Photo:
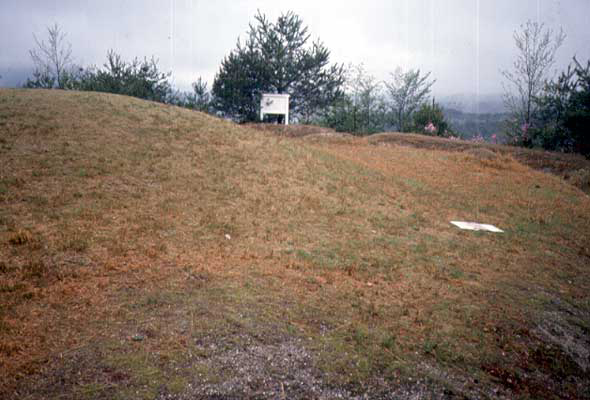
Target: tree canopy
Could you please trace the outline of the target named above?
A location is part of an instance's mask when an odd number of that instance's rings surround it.
[[[86,90],[122,94],[145,99],[161,102],[166,102],[168,96],[171,91],[170,83],[167,81],[170,74],[160,72],[158,66],[157,60],[153,58],[140,61],[137,57],[130,62],[124,61],[120,55],[114,52],[114,50],[109,50],[107,54],[107,61],[102,68],[91,67],[81,72],[77,78],[74,87],[79,90]]]
[[[259,12],[255,17],[255,24],[250,24],[247,40],[242,44],[239,38],[236,47],[222,62],[213,84],[212,91],[216,108],[228,116],[241,121],[253,120],[257,118],[260,99],[262,93],[290,94],[290,115],[301,118],[308,118],[322,108],[332,103],[342,95],[341,87],[344,82],[344,67],[340,65],[329,65],[330,52],[319,40],[308,45],[310,36],[300,17],[290,11],[281,15],[275,23],[268,20],[265,15]]]
[[[418,107],[427,100],[432,86],[436,81],[427,81],[431,73],[429,72],[422,76],[419,69],[413,70],[411,69],[405,72],[399,66],[395,72],[391,74],[392,80],[385,83],[390,98],[391,114],[399,132],[406,132],[412,128],[411,116]]]
[[[556,32],[545,27],[543,23],[535,22],[530,20],[521,26],[520,31],[514,31],[514,39],[518,52],[512,70],[501,71],[507,82],[504,87],[504,102],[512,117],[508,122],[508,133],[516,143],[531,145],[530,138],[527,132],[534,124],[535,114],[538,108],[535,99],[541,94],[549,72],[555,61],[555,55],[565,38],[563,31]]]
[[[423,103],[417,111],[413,114],[414,128],[415,130],[421,133],[429,135],[449,137],[452,133],[450,127],[444,115],[443,108],[432,99],[432,104]]]
[[[535,126],[531,131],[531,144],[550,150],[556,150],[580,153],[590,158],[590,135],[587,128],[590,124],[590,59],[584,67],[574,56],[573,63],[554,80],[546,83],[542,96],[535,98],[535,103],[538,110],[536,115]]]
[[[382,83],[366,71],[363,63],[356,65],[350,65],[346,70],[345,94],[336,102],[324,112],[319,121],[321,123],[331,127],[339,131],[362,135],[383,131],[386,118],[386,106],[382,91]]]

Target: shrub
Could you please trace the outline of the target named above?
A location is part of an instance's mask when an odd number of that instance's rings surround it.
[[[452,136],[452,132],[445,118],[441,107],[433,101],[431,105],[426,103],[422,104],[418,111],[415,112],[413,120],[415,128],[418,132],[429,135],[447,137]]]

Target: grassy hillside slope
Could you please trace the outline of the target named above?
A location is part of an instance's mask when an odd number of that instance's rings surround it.
[[[540,171],[551,173],[590,194],[590,160],[578,154],[552,152],[534,149],[467,140],[449,139],[440,137],[406,133],[392,132],[387,132],[365,136],[366,143],[377,145],[396,145],[416,147],[416,148],[470,153],[478,158],[491,159],[507,156],[513,158],[523,164]],[[327,128],[310,125],[296,125],[248,124],[248,126],[260,131],[271,132],[281,136],[303,138],[307,141],[316,141],[341,143],[351,141],[352,135],[345,133],[340,133]],[[353,142],[363,142],[353,138]]]
[[[0,371],[0,397],[7,398],[350,398],[360,394],[383,398],[436,397],[498,398],[505,397],[588,398],[590,331],[590,197],[557,177],[524,167],[509,156],[483,158],[475,154],[394,146],[377,146],[353,139],[328,143],[285,138],[239,126],[197,112],[115,95],[39,90],[0,90]],[[449,224],[454,219],[493,223],[506,231],[502,234],[462,231]]]
[[[469,152],[473,155],[488,159],[504,156],[509,156],[521,163],[537,170],[553,174],[560,177],[569,183],[590,194],[590,160],[578,154],[550,152],[537,149],[529,149],[521,147],[495,144],[484,142],[478,142],[459,140],[453,140],[416,134],[388,133],[383,133],[371,136],[368,140],[373,144],[407,145],[425,149],[433,149],[464,152]]]

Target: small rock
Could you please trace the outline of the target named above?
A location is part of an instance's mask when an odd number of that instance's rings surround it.
[[[231,236],[229,234],[225,234],[225,238],[228,240],[232,239],[231,238]]]

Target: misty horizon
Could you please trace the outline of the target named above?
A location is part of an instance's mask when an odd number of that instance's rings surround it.
[[[452,1],[444,4],[431,0],[413,1],[374,1],[362,4],[342,3],[302,1],[297,3],[281,1],[260,1],[236,4],[229,1],[210,3],[198,1],[140,2],[103,2],[95,4],[82,4],[72,1],[51,3],[36,1],[11,2],[0,17],[3,33],[0,37],[3,51],[0,61],[0,87],[14,87],[25,82],[34,70],[28,51],[35,47],[33,35],[44,40],[47,26],[57,23],[67,35],[66,41],[71,43],[74,63],[83,67],[102,66],[110,48],[127,60],[156,57],[160,70],[171,73],[170,81],[176,89],[191,90],[191,83],[202,77],[210,87],[223,58],[234,49],[238,38],[244,39],[258,9],[273,21],[282,13],[292,10],[301,17],[310,34],[310,41],[321,40],[331,52],[330,62],[347,65],[363,63],[368,73],[380,80],[387,80],[396,67],[429,71],[436,80],[432,93],[438,99],[462,97],[497,98],[503,93],[501,69],[510,69],[516,52],[512,35],[528,19],[542,22],[555,31],[562,27],[568,36],[556,55],[555,73],[567,67],[575,54],[581,61],[588,58],[590,47],[583,15],[590,15],[590,3],[583,1],[553,2],[529,1],[516,3],[505,1]]]

